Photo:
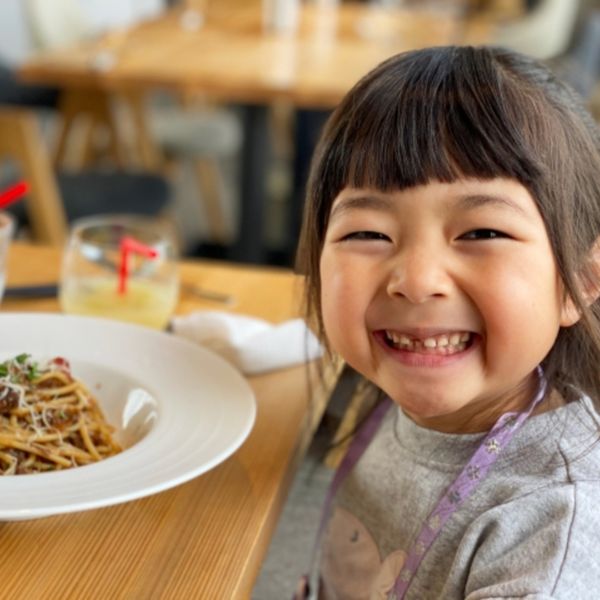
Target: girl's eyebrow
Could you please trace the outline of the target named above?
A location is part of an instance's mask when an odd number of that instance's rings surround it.
[[[395,204],[394,199],[383,196],[365,194],[365,195],[348,196],[341,199],[333,205],[330,216],[330,221],[349,211],[358,210],[375,210],[389,212],[394,210]],[[456,201],[455,207],[461,210],[475,210],[485,206],[489,206],[507,209],[518,213],[523,216],[529,216],[527,211],[516,201],[507,195],[480,193],[460,195]]]
[[[361,195],[359,196],[351,196],[343,198],[333,205],[330,216],[330,219],[334,219],[344,212],[360,209],[367,209],[383,211],[391,211],[394,207],[394,203],[392,199],[384,197],[372,195]]]
[[[527,213],[522,206],[511,198],[507,196],[491,194],[470,194],[459,197],[457,204],[460,209],[471,210],[486,206],[496,206],[500,208],[507,208],[515,211],[526,217]]]

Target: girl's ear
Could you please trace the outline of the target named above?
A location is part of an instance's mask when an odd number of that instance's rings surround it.
[[[585,270],[578,278],[580,286],[580,291],[586,305],[589,306],[600,297],[600,238],[597,238],[592,247],[585,266]],[[580,320],[581,314],[579,310],[574,303],[570,296],[567,297],[562,306],[560,326],[564,327],[568,327],[573,325]]]
[[[573,325],[579,321],[581,314],[573,302],[570,296],[567,296],[563,304],[561,311],[560,326],[565,328]]]

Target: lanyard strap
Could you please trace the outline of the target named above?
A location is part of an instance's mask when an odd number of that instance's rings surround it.
[[[386,397],[374,407],[370,415],[355,434],[349,447],[335,473],[325,498],[315,545],[318,545],[319,540],[324,529],[329,516],[330,508],[334,497],[343,481],[358,461],[373,438],[389,408],[392,406],[393,402],[389,397]]]
[[[545,396],[547,384],[540,366],[536,370],[539,381],[538,390],[527,409],[522,412],[507,412],[500,417],[474,453],[459,475],[449,487],[423,524],[420,532],[410,549],[403,567],[394,584],[394,600],[402,600],[423,559],[448,519],[469,496],[483,480],[498,457],[501,451],[509,442],[534,409]],[[324,503],[314,549],[312,555],[314,561],[318,555],[317,547],[329,517],[333,499],[342,482],[358,461],[375,435],[393,401],[388,397],[379,403],[356,433],[349,448],[336,472],[328,490]],[[317,565],[312,564],[311,573]]]
[[[425,555],[449,518],[472,493],[486,476],[502,450],[509,442],[537,405],[544,398],[547,384],[540,367],[538,367],[539,386],[536,394],[526,410],[522,412],[509,412],[502,415],[496,422],[453,483],[449,487],[423,524],[420,532],[410,549],[403,567],[394,585],[395,600],[402,600]]]

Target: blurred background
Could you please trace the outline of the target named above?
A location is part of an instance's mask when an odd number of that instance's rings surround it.
[[[3,0],[0,4],[0,188],[23,175],[33,185],[28,199],[14,209],[19,221],[19,236],[42,242],[59,244],[72,220],[89,214],[123,212],[168,215],[177,224],[181,254],[281,266],[293,265],[308,166],[321,125],[346,90],[366,71],[390,54],[415,47],[451,43],[484,43],[506,45],[544,60],[581,92],[595,114],[599,116],[600,24],[599,0],[384,0],[365,2],[322,0]]]
[[[11,207],[19,223],[18,236],[38,243],[61,245],[74,219],[101,213],[164,215],[176,225],[181,255],[285,267],[293,265],[308,169],[316,140],[328,115],[351,85],[376,64],[397,52],[437,44],[501,44],[540,58],[579,91],[596,119],[600,119],[600,0],[373,0],[369,1],[313,0],[1,0],[0,13],[0,190],[23,177],[31,186],[27,198]],[[297,476],[253,596],[254,600],[273,600],[290,596],[297,576],[307,567],[324,494],[332,473],[323,460],[329,437],[319,431]]]

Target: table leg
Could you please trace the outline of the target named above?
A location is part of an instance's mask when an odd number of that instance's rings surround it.
[[[126,164],[125,153],[121,143],[118,124],[113,113],[110,94],[104,91],[86,88],[67,88],[61,95],[59,103],[61,118],[58,141],[54,156],[55,167],[61,166],[65,160],[76,123],[83,117],[86,128],[85,143],[81,153],[77,157],[78,167],[86,166],[96,157],[95,136],[97,126],[104,127],[108,133],[109,139],[109,153],[117,166],[122,167]]]
[[[312,157],[323,127],[331,111],[311,109],[297,109],[295,118],[293,175],[291,203],[289,209],[287,226],[288,230],[286,251],[290,265],[293,263],[301,227],[306,190]]]
[[[230,255],[231,261],[260,264],[265,262],[266,252],[264,234],[264,209],[267,199],[267,184],[268,168],[271,157],[271,149],[268,122],[268,107],[264,105],[242,105],[243,131],[241,162],[239,224],[237,238]]]

